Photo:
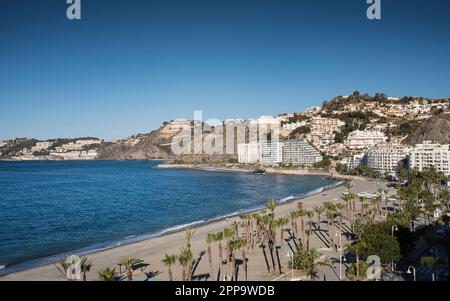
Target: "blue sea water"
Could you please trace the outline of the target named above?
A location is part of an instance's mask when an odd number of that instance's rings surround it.
[[[41,264],[48,263],[69,251],[87,252],[131,242],[177,230],[188,224],[193,225],[206,222],[232,214],[236,214],[264,206],[266,200],[273,198],[280,200],[295,196],[302,196],[322,188],[337,185],[336,181],[316,176],[261,175],[241,172],[207,171],[178,169],[154,169],[148,168],[160,162],[136,161],[37,161],[33,162],[0,162],[0,275]]]

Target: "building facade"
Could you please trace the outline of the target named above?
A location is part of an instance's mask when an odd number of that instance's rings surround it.
[[[261,144],[259,143],[250,143],[248,144],[238,144],[237,153],[238,151],[238,162],[244,164],[253,164],[260,163],[261,159]]]
[[[400,145],[386,145],[382,146],[377,146],[370,149],[366,154],[365,165],[374,170],[384,175],[386,174],[394,176],[396,172],[399,162],[407,157],[410,148]]]
[[[383,144],[387,141],[387,137],[384,133],[377,131],[361,131],[357,130],[350,133],[348,137],[345,141],[345,146],[350,149],[364,149],[373,147],[379,144]]]
[[[408,168],[413,169],[415,168],[419,171],[423,171],[424,168],[428,168],[433,167],[445,174],[446,176],[450,176],[450,145],[446,144],[436,144],[429,141],[425,141],[421,144],[416,144],[409,153],[407,160],[408,164]]]
[[[282,155],[283,142],[265,142],[261,143],[261,164],[267,166],[276,165],[283,162]]]
[[[292,141],[287,141],[283,143],[282,158],[282,163],[287,164],[300,165],[307,166],[311,166],[315,163],[322,161],[323,158],[319,151],[305,141],[301,140],[290,140]]]
[[[341,127],[346,124],[338,119],[333,118],[313,117],[309,124],[311,131],[308,135],[308,138],[312,143],[317,148],[321,149],[333,143],[334,143],[335,132],[341,132]]]

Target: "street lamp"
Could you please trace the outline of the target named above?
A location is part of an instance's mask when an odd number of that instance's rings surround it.
[[[405,273],[410,274],[412,273],[413,275],[413,280],[415,283],[416,279],[416,271],[415,267],[411,266],[409,266],[407,272]]]
[[[398,231],[398,229],[397,225],[393,225],[392,228],[392,238],[394,235],[394,231]]]
[[[335,236],[339,236],[339,280],[342,280],[342,239],[342,234],[340,230],[335,234]]]
[[[398,229],[397,225],[392,225],[391,232],[393,238],[394,236],[394,231],[398,231]],[[392,267],[391,267],[393,272],[395,273],[394,262],[393,260],[392,263]]]
[[[294,255],[293,253],[290,249],[287,254],[287,257],[290,258],[291,262],[291,281],[294,277],[294,259],[293,261],[294,257],[293,259]]]

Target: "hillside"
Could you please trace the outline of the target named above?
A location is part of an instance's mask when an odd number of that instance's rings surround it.
[[[116,143],[103,143],[97,150],[100,159],[132,160],[166,159],[171,157],[170,144],[173,135],[164,134],[163,130],[165,126],[163,126],[158,129],[148,134],[142,134],[134,137],[139,142],[131,144],[126,140]]]
[[[428,140],[430,141],[437,142],[442,144],[446,144],[450,143],[450,114],[446,113],[441,114],[432,116],[432,117],[422,122],[418,127],[414,133],[407,137],[405,143],[412,145],[423,142]]]

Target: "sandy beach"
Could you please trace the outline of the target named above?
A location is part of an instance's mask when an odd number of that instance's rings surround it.
[[[135,280],[168,280],[167,270],[161,261],[166,253],[177,255],[182,247],[186,245],[184,230],[151,239],[86,255],[93,264],[92,270],[87,275],[87,280],[98,280],[98,272],[108,267],[115,268],[119,272],[118,262],[123,256],[139,258],[149,265],[143,270],[135,270]],[[229,226],[235,221],[240,221],[239,216],[195,227],[195,234],[192,240],[192,249],[195,259],[200,259],[194,273],[194,278],[208,274],[210,270],[208,260],[206,239],[206,234],[220,231]],[[303,202],[304,208],[311,208],[316,204],[326,201],[338,202],[342,192],[346,191],[345,187],[340,186],[306,197],[302,199],[279,205],[275,212],[276,216],[287,216],[292,210],[296,209],[299,201]],[[0,281],[31,280],[41,281],[48,280],[65,280],[54,265],[50,264],[11,274],[1,277]],[[263,255],[259,247],[252,250],[247,251],[248,263],[248,280],[271,280],[277,275],[268,275]],[[385,187],[385,183],[372,181],[364,179],[355,179],[351,181],[353,185],[352,191],[356,193],[363,192],[372,192],[379,188]],[[219,265],[217,244],[213,243],[212,248],[214,275],[216,275]],[[287,247],[282,246],[280,258],[283,267],[287,267]],[[181,266],[177,263],[173,268],[174,280],[181,280]],[[320,248],[320,240],[312,238],[312,246]],[[238,276],[243,280],[243,272],[241,271]],[[237,258],[241,257],[239,252]]]

